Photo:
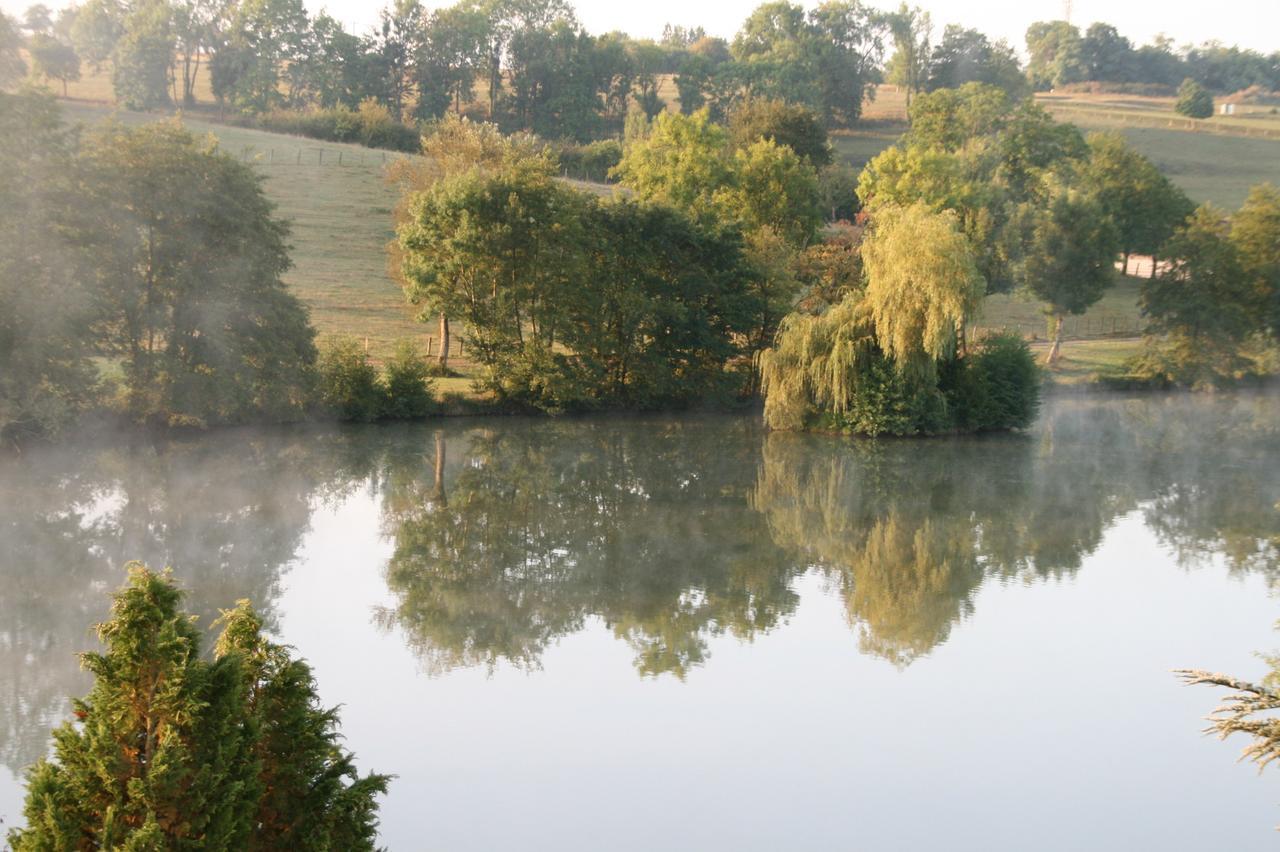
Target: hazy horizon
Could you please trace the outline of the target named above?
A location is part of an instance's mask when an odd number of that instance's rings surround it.
[[[1263,0],[1224,0],[1210,16],[1204,8],[1194,4],[1109,3],[1098,0],[1072,0],[1071,21],[1083,29],[1096,20],[1110,23],[1137,45],[1148,43],[1158,34],[1168,35],[1178,46],[1212,40],[1268,53],[1280,50],[1280,4]],[[593,34],[619,30],[639,38],[659,36],[665,23],[702,27],[711,34],[731,39],[746,17],[762,0],[726,0],[696,4],[671,0],[654,0],[642,5],[619,4],[605,0],[579,0],[573,3],[582,24]],[[1008,41],[1022,51],[1026,27],[1035,21],[1061,19],[1066,9],[1062,0],[998,0],[977,4],[960,0],[926,0],[914,4],[930,12],[938,36],[947,23],[956,23]],[[363,32],[372,27],[385,3],[371,3],[366,0],[303,0],[312,15],[323,8],[353,31]],[[0,10],[19,16],[31,3],[0,0]],[[882,9],[897,7],[897,3],[889,0],[867,4]],[[53,0],[44,4],[56,10],[72,3],[66,1]],[[426,2],[427,8],[438,8],[452,3]],[[806,9],[817,3],[805,2]]]

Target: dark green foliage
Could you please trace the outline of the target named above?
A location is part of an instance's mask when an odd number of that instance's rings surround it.
[[[969,82],[960,86],[941,89],[920,96],[914,101],[910,111],[910,142],[923,146],[955,151],[975,137],[993,136],[1002,130],[1008,121],[1013,108],[1011,99],[1006,91],[996,86],[981,82]]]
[[[218,660],[237,659],[247,680],[247,707],[253,714],[259,793],[246,848],[254,850],[373,850],[377,827],[377,796],[385,793],[390,777],[381,775],[359,776],[352,754],[340,746],[338,709],[321,707],[310,665],[292,656],[288,647],[273,644],[262,636],[262,620],[244,600],[221,617],[223,631],[215,649]]]
[[[579,390],[580,406],[651,408],[715,398],[726,385],[725,364],[739,352],[734,336],[750,329],[760,301],[744,286],[751,273],[746,269],[741,240],[735,232],[695,224],[679,212],[664,206],[621,201],[588,207],[585,226],[591,250],[582,280],[561,303],[566,313],[562,340],[575,355],[556,357]]]
[[[1081,171],[1082,184],[1116,225],[1120,248],[1127,258],[1130,253],[1154,255],[1194,210],[1194,203],[1148,159],[1132,148],[1119,134],[1090,134],[1088,141],[1089,156]]]
[[[479,384],[508,400],[548,410],[626,406],[647,407],[685,403],[706,397],[722,382],[726,362],[738,353],[735,336],[748,330],[756,311],[744,267],[741,237],[710,223],[699,223],[666,206],[625,202],[605,203],[559,184],[534,163],[522,161],[488,175],[473,173],[443,181],[415,198],[410,219],[400,230],[408,294],[433,316],[443,312],[466,321],[466,348],[482,367]]]
[[[398,340],[390,358],[384,363],[385,405],[382,413],[384,417],[394,419],[416,419],[428,416],[434,404],[430,379],[431,367],[418,346],[412,340]]]
[[[1049,90],[1085,79],[1088,69],[1083,60],[1082,40],[1078,28],[1066,21],[1036,21],[1026,30],[1026,43],[1029,59],[1027,74],[1034,88],[1040,91]]]
[[[0,171],[0,444],[33,435],[50,435],[69,423],[92,400],[96,374],[91,362],[95,300],[64,232],[68,212],[77,202],[69,176],[73,161],[73,139],[63,127],[53,98],[29,92],[17,95],[0,94],[0,143],[12,153],[9,167]]]
[[[1030,233],[1024,264],[1025,286],[1038,298],[1048,304],[1048,311],[1054,316],[1082,314],[1099,299],[1115,280],[1114,262],[1118,239],[1115,227],[1098,203],[1085,196],[1063,193],[1054,198],[1044,209],[1031,214]]]
[[[1271,335],[1273,341],[1280,342],[1280,189],[1268,182],[1252,188],[1243,206],[1232,218],[1231,241],[1239,253],[1253,296],[1253,305],[1261,327]]]
[[[261,637],[261,622],[245,601],[224,617],[225,629],[212,662],[201,658],[199,632],[180,608],[182,596],[168,574],[156,574],[133,562],[127,584],[114,597],[111,618],[97,629],[104,652],[83,654],[83,664],[96,678],[90,694],[72,705],[77,718],[54,731],[54,760],[41,760],[29,773],[25,828],[11,832],[8,840],[16,851],[66,849],[372,849],[376,833],[376,796],[386,791],[386,776],[358,776],[351,755],[339,746],[336,711],[320,708],[309,666]]]
[[[100,297],[105,346],[124,357],[127,414],[138,421],[187,425],[208,425],[260,419],[285,420],[300,417],[310,394],[315,352],[308,312],[280,280],[290,264],[286,244],[287,226],[276,218],[253,169],[206,147],[174,121],[131,128],[108,123],[90,138],[78,167],[79,193],[70,230]]]
[[[1197,119],[1207,119],[1213,115],[1214,103],[1211,93],[1192,78],[1188,78],[1179,86],[1177,100],[1174,107],[1175,111],[1184,116]]]
[[[873,437],[884,435],[905,436],[934,434],[947,430],[949,426],[945,396],[937,388],[919,378],[907,374],[886,357],[881,355],[871,359],[863,368],[847,410],[837,415],[829,414],[820,416],[817,422],[820,428],[834,426],[837,430]]]
[[[1254,310],[1253,293],[1238,247],[1231,242],[1229,227],[1221,210],[1204,204],[1160,251],[1170,264],[1154,278],[1144,281],[1138,299],[1147,324],[1146,351],[1130,367],[1135,376],[1159,383],[1193,386],[1229,382],[1243,375],[1246,365],[1241,353],[1241,346],[1252,333],[1261,329],[1265,320]]]
[[[158,0],[147,0],[133,6],[125,21],[123,33],[116,43],[112,57],[112,83],[116,100],[131,109],[148,110],[170,105],[169,77],[174,43],[168,6]]]
[[[818,172],[818,190],[823,209],[830,221],[852,220],[860,208],[860,204],[857,194],[859,172],[850,166],[839,164],[832,164]]]
[[[561,147],[559,153],[559,167],[565,176],[586,181],[605,182],[609,180],[611,170],[619,164],[623,155],[623,146],[618,140],[609,139],[594,142],[584,145],[569,144]]]
[[[304,111],[272,110],[258,114],[249,120],[253,125],[269,131],[303,136],[327,141],[360,144],[368,147],[416,153],[420,145],[420,134],[416,128],[391,120],[388,115],[385,121],[368,115],[369,110],[358,110],[340,107]]]
[[[971,82],[981,83],[999,88],[1012,98],[1020,98],[1029,94],[1030,87],[1020,68],[1015,51],[1003,41],[992,43],[982,33],[948,23],[941,40],[934,49],[929,66],[928,91],[950,88],[956,88]]]
[[[965,357],[958,361],[954,370],[954,385],[947,392],[954,421],[957,427],[966,431],[990,431],[1028,428],[1034,420],[1039,406],[1041,376],[1028,343],[1019,335],[1005,333],[990,335],[983,340]],[[949,379],[944,375],[944,386]]]
[[[881,15],[861,3],[842,1],[825,3],[807,12],[801,5],[782,0],[772,0],[757,7],[745,20],[733,43],[733,61],[722,66],[718,76],[732,80],[731,88],[810,107],[828,126],[854,123],[861,114],[865,91],[879,77],[876,66],[881,50]]]
[[[243,848],[250,833],[255,800],[260,794],[253,725],[245,710],[245,685],[239,659],[223,659],[211,664],[199,660],[199,634],[179,609],[181,596],[169,578],[132,565],[127,585],[114,598],[111,618],[97,629],[105,652],[83,654],[82,663],[96,678],[90,694],[72,705],[79,724],[66,723],[54,733],[54,760],[37,763],[28,776],[27,828],[9,835],[14,850],[114,848],[131,849]]]
[[[806,106],[788,103],[779,99],[747,98],[734,107],[730,114],[729,128],[732,144],[737,148],[746,148],[756,141],[770,139],[789,148],[819,170],[832,162],[832,153],[826,129],[819,116]]]
[[[326,411],[341,420],[363,422],[371,422],[378,419],[386,408],[386,391],[362,344],[353,337],[335,336],[322,343],[318,364],[318,391],[321,404]]]

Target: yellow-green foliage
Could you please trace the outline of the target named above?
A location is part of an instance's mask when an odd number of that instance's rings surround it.
[[[920,201],[907,207],[886,206],[879,211],[861,250],[868,280],[865,301],[880,347],[900,368],[925,376],[936,360],[952,356],[967,321],[976,311],[985,288],[969,243],[961,231],[957,216],[951,211],[934,212]]]
[[[772,429],[796,430],[804,427],[807,415],[814,408],[842,413],[851,407],[862,371],[878,353],[870,317],[858,294],[852,294],[824,313],[816,316],[800,313],[791,313],[783,321],[774,347],[759,352],[757,361],[761,376],[761,390],[765,399],[765,420]]]

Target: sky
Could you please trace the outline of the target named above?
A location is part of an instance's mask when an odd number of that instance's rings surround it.
[[[1071,20],[1082,28],[1096,20],[1107,21],[1137,44],[1147,43],[1160,32],[1170,36],[1179,45],[1212,39],[1269,53],[1280,49],[1280,3],[1275,0],[1218,0],[1212,3],[1165,0],[1072,0]],[[665,23],[702,26],[711,34],[730,38],[759,0],[715,0],[711,2],[690,2],[686,0],[577,0],[573,3],[585,28],[596,34],[619,29],[637,37],[657,37]],[[913,4],[930,11],[938,35],[946,23],[961,23],[1022,48],[1025,29],[1033,21],[1063,18],[1065,0],[916,0]],[[383,3],[378,0],[303,0],[312,13],[322,8],[358,32],[371,27]],[[0,8],[15,16],[30,4],[25,0],[0,0]],[[871,5],[886,9],[897,5],[896,0],[872,0]],[[43,0],[51,7],[67,6],[67,0]],[[426,0],[426,6],[449,5]],[[816,3],[810,0],[803,5],[810,8]]]

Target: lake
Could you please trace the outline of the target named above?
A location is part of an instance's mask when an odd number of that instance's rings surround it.
[[[87,442],[0,459],[0,810],[9,826],[21,815],[21,769],[46,752],[49,730],[88,685],[76,662],[131,558],[173,567],[202,623],[246,596],[268,615],[273,631],[313,664],[325,702],[342,705],[343,732],[362,769],[396,774],[382,810],[383,842],[392,850],[1273,849],[1280,816],[1280,783],[1235,760],[1244,741],[1220,742],[1201,733],[1220,692],[1181,685],[1170,670],[1190,666],[1261,679],[1268,667],[1255,654],[1280,648],[1276,591],[1280,571],[1280,395],[1055,397],[1027,435],[880,441],[765,433],[755,416],[448,420],[419,425],[220,432],[186,440]]]

